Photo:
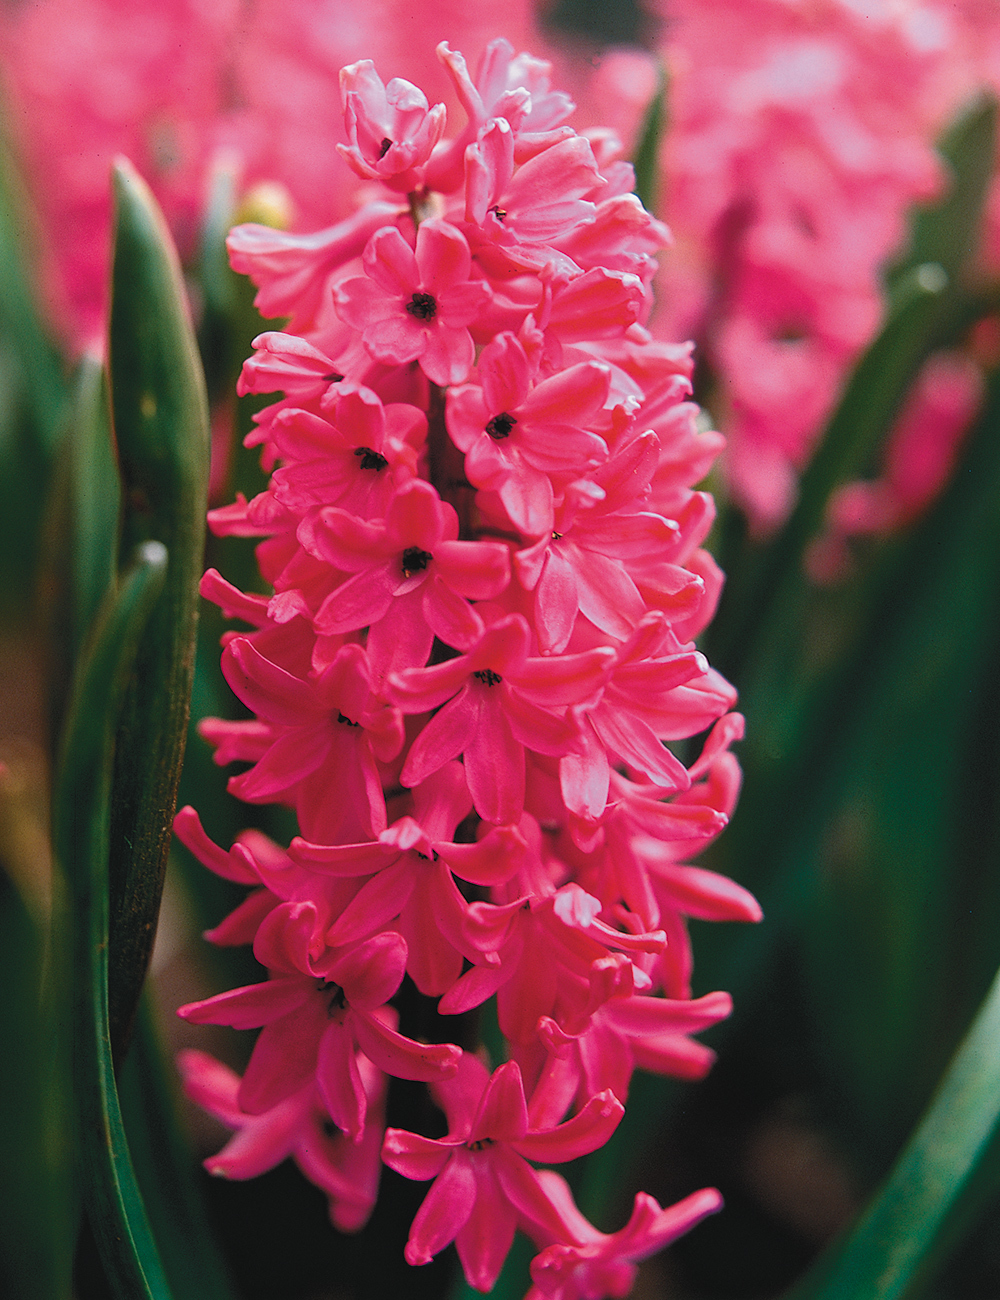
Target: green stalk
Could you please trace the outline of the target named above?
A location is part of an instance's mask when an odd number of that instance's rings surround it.
[[[145,628],[164,585],[168,558],[162,544],[150,541],[138,549],[135,562],[125,574],[118,594],[106,603],[76,677],[54,785],[53,836],[56,862],[66,878],[72,910],[66,920],[73,949],[72,982],[73,1055],[81,1178],[85,1206],[111,1286],[119,1300],[169,1300],[169,1292],[135,1179],[125,1137],[113,1073],[108,1010],[109,889],[108,858],[115,718]]]
[[[164,543],[170,558],[162,595],[142,637],[123,704],[116,743],[111,838],[111,948],[109,990],[112,1036],[118,1061],[127,1043],[154,939],[190,709],[197,613],[197,589],[202,569],[209,452],[208,417],[202,371],[188,316],[177,256],[163,219],[147,186],[126,161],[117,162],[114,173],[115,227],[109,354],[113,422],[123,484],[123,518],[119,555],[126,556],[147,539]]]
[[[837,1244],[788,1294],[785,1300],[844,1300],[848,1297],[902,1300],[928,1279],[954,1242],[960,1227],[968,1223],[1000,1181],[996,1164],[1000,1123],[1000,979],[999,973],[928,1109],[883,1186],[848,1237]]]

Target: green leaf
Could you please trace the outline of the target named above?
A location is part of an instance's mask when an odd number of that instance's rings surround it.
[[[109,835],[115,722],[126,683],[133,670],[138,646],[165,583],[168,556],[160,542],[142,544],[116,595],[108,600],[95,627],[94,637],[78,669],[54,784],[53,841],[57,866],[65,876],[69,895],[57,942],[73,945],[72,981],[73,1067],[79,1125],[80,1172],[86,1208],[110,1283],[120,1300],[166,1300],[169,1292],[132,1170],[120,1112],[112,1065],[107,992],[109,932]]]
[[[67,448],[67,459],[72,477],[72,571],[73,645],[76,654],[82,647],[97,611],[116,578],[116,556],[121,490],[111,428],[107,377],[102,362],[94,355],[85,355],[80,364],[73,397],[72,422]]]
[[[971,103],[948,130],[937,147],[949,173],[947,191],[942,201],[932,206],[917,209],[913,216],[911,238],[906,257],[888,273],[887,279],[892,292],[917,265],[930,262],[940,265],[951,279],[958,279],[977,246],[981,212],[994,171],[997,130],[997,101],[991,96],[984,96]]]
[[[109,992],[116,1059],[127,1042],[153,942],[189,716],[197,613],[197,590],[202,564],[209,453],[208,415],[202,371],[189,322],[178,262],[168,231],[148,188],[127,162],[119,160],[114,171],[115,225],[109,353],[113,421],[123,482],[122,556],[147,539],[162,541],[171,557],[163,592],[141,642],[118,729],[111,836],[111,966]]]
[[[16,885],[17,870],[10,858],[24,853],[23,836],[18,835],[23,809],[12,808],[20,793],[4,788],[0,793],[0,971],[4,992],[0,1028],[7,1048],[0,1077],[0,1183],[6,1190],[0,1224],[0,1274],[5,1294],[23,1300],[70,1300],[73,1253],[76,1225],[73,1211],[68,1052],[65,1030],[69,1017],[57,1015],[56,1000],[70,984],[72,976],[65,953],[46,952],[46,929]],[[46,865],[36,861],[27,865],[41,876]],[[56,987],[54,966],[62,980]]]
[[[192,1152],[180,1125],[173,1067],[167,1063],[157,1036],[152,1003],[147,993],[142,999],[137,1017],[134,1043],[121,1071],[120,1094],[124,1121],[134,1168],[169,1281],[175,1294],[185,1300],[226,1300],[234,1294],[228,1271],[211,1232]]]
[[[829,495],[838,484],[861,474],[883,441],[923,360],[941,339],[944,316],[956,308],[945,271],[937,263],[916,266],[899,287],[895,303],[882,330],[856,365],[840,402],[801,481],[798,501],[789,519],[762,558],[757,581],[744,585],[720,611],[719,623],[711,635],[712,660],[742,685],[772,653],[775,643],[789,641],[788,618],[797,617],[802,605],[802,564],[805,550],[822,523]]]
[[[648,106],[641,125],[633,161],[636,179],[635,192],[648,212],[656,212],[660,196],[661,167],[659,157],[661,144],[666,128],[666,112],[668,79],[665,65],[661,61],[658,66],[656,91]]]
[[[33,234],[40,228],[5,138],[0,133],[0,617],[23,625],[25,609],[35,590],[39,531],[49,496],[49,479],[65,415],[67,392],[63,360],[42,319],[34,289],[40,282]]]
[[[778,536],[765,547],[742,544],[722,558],[731,578],[714,625],[705,640],[712,660],[742,687],[773,655],[776,644],[790,640],[789,621],[803,605],[802,559],[806,548],[819,530],[831,492],[842,482],[865,474],[872,466],[919,368],[933,349],[954,343],[989,304],[966,285],[968,262],[974,253],[995,150],[997,108],[995,100],[980,100],[962,116],[939,146],[951,173],[951,184],[940,202],[915,214],[909,252],[889,277],[889,310],[883,329],[857,363],[801,481],[797,505]]]
[[[226,160],[217,164],[212,173],[208,200],[203,217],[197,269],[203,304],[198,333],[198,343],[213,406],[218,401],[233,401],[235,384],[245,355],[241,333],[235,326],[239,295],[238,278],[229,266],[226,237],[232,225],[236,199],[237,171],[232,161]]]
[[[844,1297],[877,1297],[881,1300],[902,1300],[933,1268],[952,1241],[954,1225],[975,1207],[964,1202],[973,1195],[979,1202],[998,1180],[996,1166],[1000,1113],[1000,973],[949,1068],[932,1103],[883,1186],[846,1239],[836,1244],[788,1295],[785,1300],[840,1300]],[[981,1169],[990,1175],[983,1182],[973,1176]]]
[[[120,486],[110,423],[106,378],[101,360],[86,354],[79,364],[73,389],[72,402],[56,463],[43,543],[40,590],[43,615],[49,642],[49,703],[53,735],[58,735],[75,664],[99,606],[116,579]]]

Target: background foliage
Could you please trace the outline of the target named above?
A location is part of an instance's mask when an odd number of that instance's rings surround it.
[[[959,467],[931,511],[892,538],[858,544],[849,581],[821,589],[806,578],[802,562],[835,485],[870,469],[923,358],[996,311],[996,286],[976,281],[968,261],[994,151],[995,107],[977,104],[942,143],[953,168],[952,187],[934,214],[916,215],[905,259],[886,277],[891,306],[883,330],[857,365],[804,480],[798,510],[767,544],[754,541],[734,506],[719,518],[716,552],[730,582],[705,650],[738,687],[748,720],[742,805],[710,863],[756,891],[768,920],[758,929],[695,927],[696,993],[731,988],[738,1013],[708,1036],[720,1059],[704,1085],[639,1080],[619,1135],[573,1174],[582,1209],[602,1227],[616,1227],[640,1184],[665,1203],[706,1182],[721,1187],[728,1208],[644,1271],[645,1293],[678,1299],[928,1295],[966,1300],[1000,1294],[996,1132],[1000,1066],[996,973],[1000,960],[1000,686],[1000,379],[994,371]],[[194,574],[201,564],[207,433],[205,398],[172,250],[141,183],[120,173],[109,387],[99,363],[85,358],[72,375],[34,308],[24,200],[5,157],[0,192],[0,613],[10,735],[0,784],[0,944],[9,1066],[1,1075],[0,1177],[11,1193],[0,1221],[0,1293],[28,1297],[105,1296],[109,1282],[91,1241],[115,1223],[127,1285],[177,1297],[443,1296],[456,1286],[450,1256],[412,1274],[402,1263],[402,1238],[422,1191],[387,1172],[376,1216],[358,1238],[338,1238],[328,1226],[323,1198],[286,1165],[252,1184],[208,1184],[176,1122],[177,1098],[152,1009],[140,1008],[131,1053],[123,1055],[158,897],[157,869],[130,870],[152,848],[119,824],[124,773],[148,802],[135,824],[161,839],[174,795],[135,767],[159,718],[176,755],[186,716]],[[197,339],[211,397],[228,392],[260,322],[224,260],[223,237],[234,212],[231,179],[221,172],[205,216],[199,255],[185,271],[201,305]],[[168,924],[176,944],[219,917],[239,895],[176,852]],[[227,843],[245,820],[200,740],[191,738],[180,800],[196,797],[210,835]],[[197,987],[255,979],[247,953],[199,950],[197,959],[165,963],[173,981],[158,996],[177,1003]],[[644,29],[633,9],[560,1],[551,20],[600,39],[641,40]],[[222,713],[231,706],[217,667],[218,615],[201,610],[192,714]],[[253,582],[250,548],[210,538],[206,558],[246,588]],[[389,1123],[413,1127],[422,1091],[404,1083],[391,1091]],[[176,468],[137,469],[151,421]],[[251,494],[260,475],[251,455],[237,452],[230,485]],[[497,1294],[523,1295],[525,1259],[512,1258]],[[49,858],[47,751],[61,755],[51,787],[55,858]],[[171,654],[179,677],[143,655],[142,638]],[[102,1135],[79,1165],[70,1152],[96,1122]],[[111,903],[111,977],[91,957],[104,946]],[[106,989],[109,977],[119,1080],[114,1087]],[[232,411],[235,432],[248,430],[252,408],[243,400]],[[124,848],[107,881],[109,834]],[[272,810],[271,834],[291,833]]]

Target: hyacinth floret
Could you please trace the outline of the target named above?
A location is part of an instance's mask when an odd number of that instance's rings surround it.
[[[690,398],[691,348],[654,341],[645,327],[656,256],[670,235],[634,198],[632,172],[609,132],[576,133],[566,122],[573,105],[550,86],[548,65],[494,40],[473,79],[462,56],[443,43],[437,49],[468,120],[448,139],[443,108],[404,80],[383,81],[369,60],[344,68],[340,84],[349,142],[340,152],[365,185],[356,214],[316,236],[237,226],[228,239],[233,265],[256,283],[260,310],[289,319],[256,339],[239,391],[275,395],[247,440],[273,474],[265,491],[211,512],[215,533],[253,537],[270,596],[245,595],[210,569],[202,593],[249,628],[224,637],[223,674],[253,718],[201,724],[219,762],[245,765],[228,785],[240,799],[291,806],[301,833],[285,848],[250,830],[226,850],[211,842],[192,808],[177,814],[176,834],[209,869],[251,892],[209,936],[216,944],[250,943],[268,978],[180,1009],[189,1021],[261,1028],[243,1079],[199,1051],[180,1061],[189,1093],[236,1134],[207,1167],[230,1178],[251,1177],[290,1155],[329,1198],[332,1221],[345,1232],[362,1227],[376,1198],[379,1162],[431,1186],[405,1246],[408,1262],[421,1265],[454,1240],[470,1285],[490,1289],[518,1229],[536,1242],[532,1297],[624,1296],[642,1260],[721,1205],[711,1188],[665,1210],[641,1193],[629,1224],[608,1236],[583,1219],[561,1178],[535,1164],[571,1160],[606,1143],[621,1118],[634,1068],[698,1079],[713,1055],[690,1036],[730,1014],[725,992],[692,999],[687,919],[759,920],[757,902],[737,884],[688,862],[722,830],[738,796],[739,768],[729,746],[743,734],[733,691],[693,644],[713,615],[722,577],[701,545],[714,517],[711,497],[696,489],[722,444],[702,429]],[[405,979],[438,1004],[440,1036],[495,996],[506,1059],[410,1037],[393,1002]],[[443,1139],[383,1127],[390,1079],[426,1080],[449,1122]],[[668,747],[708,731],[697,759]]]

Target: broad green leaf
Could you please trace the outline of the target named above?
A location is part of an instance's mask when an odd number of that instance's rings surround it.
[[[37,850],[47,848],[47,836],[23,835],[24,795],[5,779],[0,794],[0,976],[5,994],[0,1023],[6,1047],[0,1078],[0,1184],[6,1191],[0,1223],[0,1277],[5,1294],[21,1300],[70,1300],[72,1265],[76,1233],[72,1194],[71,1111],[67,1036],[68,1016],[58,1014],[73,976],[65,953],[46,952],[46,921],[18,881],[29,872],[44,880],[48,863],[37,861]],[[35,861],[15,861],[27,851]]]
[[[64,407],[65,387],[59,353],[41,319],[36,296],[38,247],[32,237],[37,225],[37,220],[5,136],[0,136],[0,321],[5,341],[11,348],[24,379],[31,420],[43,447],[49,453],[55,451]]]
[[[940,202],[915,214],[909,252],[890,276],[888,316],[881,332],[858,361],[801,481],[797,506],[777,537],[766,546],[751,546],[739,537],[721,558],[731,578],[716,620],[706,639],[713,661],[743,686],[761,663],[771,659],[776,644],[789,638],[789,614],[803,605],[802,556],[821,525],[830,494],[839,483],[868,472],[923,361],[934,348],[954,343],[987,305],[967,283],[969,262],[974,253],[995,150],[997,108],[994,100],[983,100],[966,112],[944,138],[939,149],[950,170],[950,183]]]
[[[95,614],[116,578],[116,557],[121,490],[115,453],[112,439],[107,376],[101,361],[93,355],[86,355],[80,363],[74,392],[71,429],[66,451],[73,481],[72,570],[73,645],[77,653],[85,640]]]
[[[978,99],[967,107],[941,139],[938,148],[947,170],[945,195],[939,203],[916,210],[913,217],[910,243],[906,255],[888,274],[888,282],[892,292],[916,266],[925,263],[938,263],[951,279],[958,278],[977,246],[981,212],[994,171],[997,128],[997,101],[991,96]]]
[[[134,1169],[168,1279],[175,1294],[185,1300],[226,1300],[233,1295],[231,1280],[209,1226],[208,1216],[190,1146],[180,1126],[173,1066],[167,1062],[158,1040],[151,1000],[144,995],[139,1008],[133,1045],[121,1071],[120,1094],[124,1122]]]
[[[214,169],[202,226],[197,269],[202,298],[202,312],[198,332],[198,344],[206,376],[207,387],[213,404],[218,400],[233,402],[236,379],[244,357],[240,350],[244,341],[234,326],[238,295],[236,274],[230,269],[225,241],[233,220],[236,198],[236,170],[232,162],[222,161]]]
[[[152,538],[166,545],[170,558],[164,590],[142,639],[125,700],[115,749],[115,796],[111,833],[111,967],[109,992],[116,1057],[127,1041],[153,942],[189,716],[197,611],[197,586],[201,574],[209,455],[208,415],[202,372],[189,320],[177,258],[168,231],[147,187],[127,162],[119,161],[114,171],[115,225],[109,351],[113,422],[123,483],[123,513],[120,554],[127,555],[141,542]]]
[[[0,617],[13,622],[23,622],[26,605],[34,591],[40,527],[49,498],[49,478],[65,415],[67,391],[63,360],[42,318],[36,295],[38,250],[31,238],[39,226],[5,138],[0,134]]]
[[[788,618],[797,616],[803,601],[802,561],[805,548],[819,530],[830,494],[838,484],[860,474],[883,441],[923,360],[942,339],[946,317],[956,312],[955,294],[950,292],[946,273],[937,263],[916,266],[899,289],[896,301],[882,330],[859,361],[815,453],[801,479],[798,502],[787,522],[759,561],[757,582],[744,582],[720,610],[718,624],[710,632],[710,656],[741,686],[772,653],[776,642],[788,640]]]
[[[165,583],[168,561],[162,544],[149,541],[138,548],[134,564],[125,572],[118,593],[106,602],[77,673],[54,784],[53,842],[56,861],[67,882],[68,897],[57,942],[72,945],[73,1074],[76,1093],[80,1171],[85,1206],[109,1281],[119,1300],[167,1300],[169,1293],[131,1165],[120,1112],[112,1062],[107,993],[109,934],[109,830],[111,815],[114,727],[125,686],[134,669],[137,649]]]
[[[926,1113],[883,1186],[846,1239],[836,1244],[788,1295],[785,1300],[840,1300],[844,1297],[877,1297],[881,1300],[903,1300],[930,1271],[953,1242],[953,1225],[976,1207],[962,1203],[972,1195],[979,1204],[1000,1179],[995,1165],[1000,1146],[1000,973],[958,1051]],[[975,1178],[980,1169],[986,1176],[984,1180]]]
[[[635,191],[647,211],[656,213],[660,197],[661,171],[659,153],[666,126],[668,79],[665,65],[659,63],[656,90],[648,106],[641,125],[633,161],[636,179]]]
[[[74,667],[98,607],[116,579],[120,484],[111,433],[106,377],[101,360],[87,353],[78,366],[71,403],[56,462],[44,537],[40,587],[43,616],[49,643],[49,705],[53,735],[58,735]]]

